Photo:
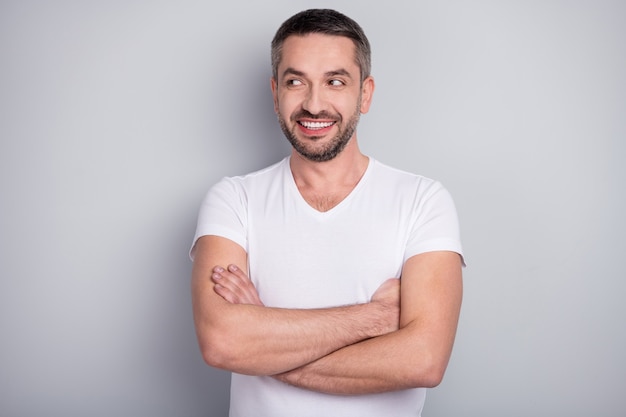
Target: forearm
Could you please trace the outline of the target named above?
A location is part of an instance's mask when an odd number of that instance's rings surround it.
[[[206,236],[198,240],[192,276],[192,295],[195,326],[201,352],[206,362],[210,365],[240,373],[256,375],[270,375],[294,369],[328,354],[344,346],[397,329],[397,312],[390,315],[382,303],[356,305],[329,309],[311,310],[292,310],[263,307],[253,287],[242,270],[232,265],[247,265],[246,252],[233,242],[216,236]],[[215,265],[230,265],[229,270]]]
[[[279,380],[306,389],[328,393],[350,395],[390,391],[418,387],[433,387],[441,382],[452,351],[460,310],[462,295],[461,261],[459,256],[450,252],[434,252],[413,257],[405,264],[402,282],[402,310],[399,330],[340,349],[316,361],[287,373],[276,376]]]
[[[343,347],[390,331],[382,319],[383,313],[378,305],[370,303],[329,309],[299,310],[271,308],[253,305],[233,304],[224,305],[219,320],[208,320],[198,332],[205,339],[200,341],[205,358],[211,365],[239,373],[255,375],[272,375],[297,368],[327,355]]]
[[[401,330],[345,347],[300,368],[276,376],[276,378],[291,385],[310,390],[332,394],[351,395],[386,392],[418,387],[429,387],[437,385],[441,379],[449,355],[437,358],[426,344],[422,343],[412,335],[410,328]]]
[[[397,330],[399,314],[399,279],[390,279],[380,286],[369,303],[322,309],[292,309],[268,308],[263,305],[254,286],[244,271],[232,264],[226,268],[219,266],[212,268],[211,279],[215,284],[214,288],[203,271],[197,270],[194,275],[197,288],[194,292],[197,300],[196,327],[205,360],[211,365],[240,373],[255,375],[272,375],[295,369],[348,345]]]

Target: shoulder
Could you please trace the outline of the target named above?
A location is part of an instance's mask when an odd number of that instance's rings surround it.
[[[211,187],[211,191],[233,192],[246,194],[251,190],[261,188],[265,185],[269,185],[275,182],[275,180],[284,174],[284,170],[288,167],[288,156],[280,161],[267,167],[247,174],[234,176],[225,176]]]
[[[417,194],[421,197],[426,197],[444,189],[443,185],[437,180],[421,175],[393,167],[371,158],[372,168],[372,181],[376,184],[382,187],[389,188],[397,192],[407,192],[411,194]]]

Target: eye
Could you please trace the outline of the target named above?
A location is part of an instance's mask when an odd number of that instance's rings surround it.
[[[336,79],[332,79],[329,81],[329,85],[337,87],[345,85],[344,84],[344,82],[340,80]]]
[[[299,86],[303,85],[302,81],[298,79],[289,79],[286,81],[286,85],[289,86]]]

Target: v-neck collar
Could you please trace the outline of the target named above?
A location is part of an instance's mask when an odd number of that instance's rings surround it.
[[[285,181],[293,194],[298,204],[303,205],[305,210],[314,216],[321,219],[329,217],[335,213],[343,210],[343,207],[347,206],[350,202],[363,186],[363,185],[367,180],[373,168],[374,160],[370,157],[368,157],[368,164],[363,174],[356,185],[353,188],[348,195],[332,208],[326,211],[319,211],[308,203],[302,195],[295,181],[290,165],[290,161],[291,155],[286,158],[284,169]]]

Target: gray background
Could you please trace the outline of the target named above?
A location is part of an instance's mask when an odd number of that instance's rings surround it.
[[[331,6],[359,20],[372,42],[377,87],[371,112],[361,119],[360,138],[363,150],[385,163],[441,180],[456,198],[467,260],[465,301],[455,350],[444,382],[429,394],[424,416],[623,416],[626,399],[624,272],[625,230],[624,168],[626,123],[626,4],[621,1],[480,1],[468,2],[242,1],[3,1],[0,7],[0,412],[4,416],[225,416],[228,398],[228,374],[205,366],[196,347],[190,308],[188,250],[200,201],[209,186],[223,176],[249,172],[278,160],[289,151],[273,115],[269,83],[269,42],[277,26],[292,13],[310,7]]]

